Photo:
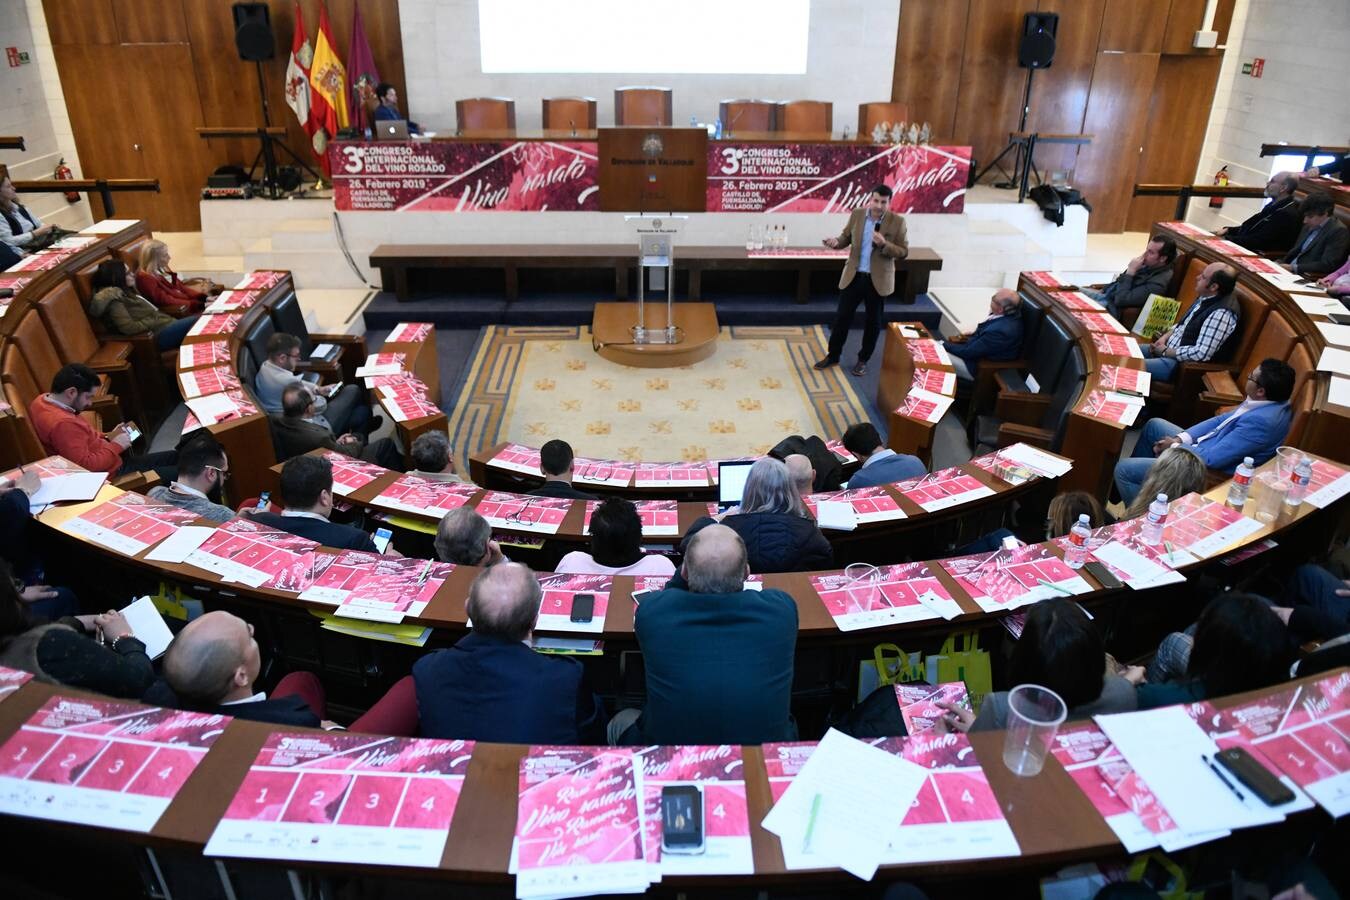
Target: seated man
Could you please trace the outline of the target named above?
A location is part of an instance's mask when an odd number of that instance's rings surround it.
[[[1295,570],[1293,583],[1285,598],[1288,605],[1274,608],[1276,612],[1299,641],[1330,640],[1350,633],[1350,582],[1337,577],[1324,567],[1306,563]]]
[[[596,495],[577,490],[572,485],[574,452],[566,441],[555,439],[545,443],[540,451],[540,468],[545,480],[544,485],[528,493],[533,496],[583,500],[599,500]]]
[[[794,453],[785,457],[783,461],[787,467],[792,481],[793,486],[799,495],[804,497],[812,493],[815,477],[815,472],[810,458],[803,454]]]
[[[13,575],[15,590],[29,619],[55,621],[67,616],[75,616],[79,611],[78,597],[71,588],[47,585],[43,559],[39,554],[29,499],[40,487],[40,477],[30,469],[11,480],[0,476],[0,560],[8,564]]]
[[[1172,381],[1180,362],[1208,362],[1226,356],[1230,339],[1236,335],[1240,316],[1239,304],[1232,294],[1236,284],[1235,272],[1223,263],[1215,262],[1207,266],[1196,276],[1195,285],[1197,298],[1183,319],[1149,344],[1141,345],[1146,368],[1153,378],[1162,381]]]
[[[413,667],[422,737],[530,744],[597,744],[603,739],[603,707],[590,687],[581,663],[573,659],[536,653],[530,646],[542,599],[541,585],[529,568],[516,562],[483,569],[470,588],[466,607],[474,629],[452,647],[423,656]]]
[[[1131,458],[1119,460],[1115,468],[1115,482],[1126,505],[1133,501],[1158,456],[1168,447],[1178,444],[1188,447],[1199,456],[1208,468],[1230,474],[1246,456],[1251,456],[1258,466],[1270,459],[1286,437],[1292,418],[1289,401],[1296,377],[1291,367],[1278,359],[1270,358],[1261,362],[1249,375],[1246,382],[1246,399],[1232,410],[1185,429],[1159,418],[1151,419],[1143,428]]]
[[[327,547],[378,552],[369,534],[359,529],[329,521],[333,508],[333,486],[332,465],[328,459],[317,456],[299,456],[289,460],[283,465],[280,477],[280,492],[284,510],[279,514],[266,511],[254,513],[252,517],[255,522],[315,541]]]
[[[465,479],[456,474],[447,433],[441,431],[430,431],[417,436],[410,447],[410,453],[414,467],[408,474],[428,480],[451,483],[464,483]]]
[[[1300,205],[1294,194],[1298,184],[1297,173],[1283,172],[1272,175],[1265,188],[1265,196],[1271,200],[1259,211],[1237,226],[1220,229],[1216,234],[1221,237],[1248,249],[1263,253],[1285,253],[1294,243],[1301,226]]]
[[[981,359],[999,360],[1014,360],[1021,351],[1023,328],[1020,313],[1021,298],[1014,290],[1000,289],[991,298],[988,317],[971,334],[960,334],[942,343],[951,356],[957,377],[960,381],[973,382],[975,369]]]
[[[403,115],[398,109],[398,94],[394,86],[386,82],[382,82],[375,87],[375,98],[379,102],[374,112],[374,120],[379,121],[390,121],[404,119]],[[410,119],[406,119],[409,135],[417,135],[422,133],[418,123]]]
[[[305,385],[299,382],[293,382],[282,390],[282,415],[269,416],[273,436],[277,445],[276,449],[280,458],[287,459],[305,454],[317,449],[332,450],[389,468],[402,471],[403,466],[401,456],[390,438],[380,438],[368,444],[363,436],[349,432],[335,438],[332,431],[317,417],[314,397]]]
[[[47,454],[60,455],[92,472],[106,472],[112,476],[154,469],[164,481],[171,481],[175,476],[174,464],[177,454],[172,451],[130,457],[125,455],[133,442],[124,422],[104,435],[79,415],[92,407],[94,393],[100,382],[100,376],[84,364],[72,363],[64,366],[54,375],[49,392],[35,397],[29,405],[30,420],[40,442]]]
[[[1281,263],[1292,272],[1303,275],[1322,276],[1337,269],[1346,262],[1350,249],[1350,230],[1335,217],[1335,200],[1323,191],[1307,195],[1301,206],[1303,226],[1289,252]]]
[[[496,541],[492,539],[491,527],[485,518],[466,505],[446,512],[438,526],[434,544],[437,555],[441,561],[461,565],[489,567],[506,560]]]
[[[229,476],[229,463],[223,446],[208,432],[203,430],[185,443],[178,453],[177,480],[169,485],[156,485],[147,494],[152,499],[188,510],[202,518],[215,522],[224,522],[236,517],[232,509],[219,503],[224,482]]]
[[[716,523],[701,530],[689,543],[681,570],[688,588],[668,588],[645,596],[635,614],[635,632],[645,664],[647,699],[643,710],[622,710],[608,725],[610,743],[754,744],[797,739],[790,708],[798,618],[796,602],[784,592],[772,589],[744,590],[744,582],[749,573],[744,544],[732,529]]]
[[[1118,319],[1123,310],[1143,307],[1151,294],[1165,295],[1173,274],[1172,265],[1178,252],[1174,241],[1161,236],[1152,236],[1148,242],[1144,253],[1132,259],[1117,279],[1099,290],[1089,289],[1083,292],[1104,304],[1108,313]]]
[[[913,455],[900,454],[884,446],[876,429],[869,421],[852,425],[842,437],[843,447],[860,459],[861,467],[847,482],[849,488],[854,488],[880,485],[923,476],[927,471],[922,461]]]
[[[268,413],[278,414],[283,412],[283,391],[290,384],[301,384],[312,396],[315,408],[315,421],[327,428],[334,434],[343,434],[350,431],[365,434],[372,432],[382,424],[382,417],[372,419],[363,388],[355,384],[343,386],[335,385],[321,386],[301,379],[295,372],[301,361],[300,340],[293,335],[278,332],[269,339],[267,347],[267,360],[260,366],[255,379],[255,390],[258,401]]]

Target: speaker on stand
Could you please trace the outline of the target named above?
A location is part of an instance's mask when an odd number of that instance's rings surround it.
[[[1039,69],[1051,67],[1055,52],[1055,40],[1059,16],[1055,13],[1025,13],[1022,32],[1019,38],[1017,58],[1019,67],[1027,69],[1022,105],[1017,130],[1018,135],[1024,134],[1029,114],[1034,73]],[[1013,138],[1003,149],[975,178],[976,182],[996,166],[1008,179],[993,186],[1002,189],[1018,189],[1026,179],[1030,151],[1026,138]],[[1010,152],[1015,152],[1014,168],[1011,176],[999,163]],[[1024,149],[1028,154],[1028,159],[1023,159]]]

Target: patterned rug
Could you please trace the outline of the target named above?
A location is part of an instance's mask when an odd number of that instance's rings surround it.
[[[567,440],[579,455],[630,460],[692,460],[764,453],[787,434],[838,436],[852,423],[868,417],[841,367],[817,373],[811,365],[825,353],[826,341],[821,327],[722,327],[714,355],[694,365],[667,369],[634,369],[603,359],[593,351],[589,328],[488,326],[483,331],[463,388],[449,421],[450,438],[461,466],[470,454],[505,440],[538,446],[555,437]]]

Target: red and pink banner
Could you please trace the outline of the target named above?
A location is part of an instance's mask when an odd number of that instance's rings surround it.
[[[423,141],[331,144],[329,150],[337,211],[599,211],[599,150],[595,141],[506,141]],[[891,208],[900,213],[962,213],[971,157],[970,147],[894,146],[842,142],[800,143],[710,142],[707,149],[707,212],[760,212],[840,213],[862,207],[873,186],[884,182],[894,190]]]

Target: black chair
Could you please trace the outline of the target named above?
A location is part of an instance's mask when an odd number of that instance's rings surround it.
[[[277,330],[271,317],[258,317],[247,330],[243,337],[242,356],[249,357],[254,375],[268,359],[267,347],[270,340]]]
[[[1020,441],[1052,451],[1060,448],[1073,402],[1079,397],[1088,374],[1085,355],[1076,344],[1070,348],[1051,394],[1030,394],[999,399],[993,416],[979,417],[976,437],[972,443],[976,455]]]
[[[1042,330],[1046,317],[1045,309],[1034,299],[1021,293],[1021,317],[1023,328],[1022,346],[1016,359],[999,361],[980,360],[973,373],[974,381],[970,397],[970,402],[965,414],[964,422],[968,429],[979,415],[988,413],[992,410],[999,387],[997,380],[1000,373],[1007,371],[1019,371],[1026,368],[1033,358],[1031,351]]]
[[[270,318],[276,332],[290,334],[299,339],[302,358],[309,359],[314,347],[314,342],[311,337],[296,295],[294,291],[290,291],[270,306]]]
[[[1030,360],[1025,369],[1004,369],[994,373],[995,395],[990,403],[991,411],[975,417],[969,428],[970,445],[996,445],[998,430],[1002,424],[1009,421],[1031,426],[1040,422],[1051,396],[1058,388],[1075,342],[1064,326],[1052,318],[1045,318],[1037,333],[1035,342],[1027,348]],[[1032,391],[1027,380],[1028,375],[1034,377],[1038,390]]]
[[[299,340],[302,358],[301,368],[312,374],[305,376],[306,380],[329,382],[335,380],[355,381],[354,371],[366,362],[365,337],[355,335],[310,333],[296,294],[293,290],[271,303],[269,310],[270,318],[276,332],[291,334]],[[336,356],[321,361],[311,358],[312,351],[318,344],[332,344],[339,348]]]

